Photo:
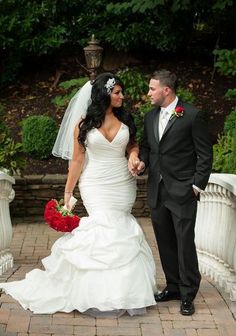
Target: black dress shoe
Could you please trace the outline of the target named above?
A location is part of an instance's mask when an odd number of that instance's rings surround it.
[[[195,308],[193,302],[190,300],[182,300],[180,308],[180,311],[182,315],[189,315],[189,316],[194,314],[195,310]]]
[[[163,302],[173,300],[179,300],[180,298],[180,294],[175,292],[172,292],[168,290],[164,290],[160,293],[158,293],[154,294],[155,300],[157,302]]]

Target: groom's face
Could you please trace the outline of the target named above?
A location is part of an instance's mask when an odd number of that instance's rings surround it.
[[[149,88],[148,95],[150,98],[151,102],[153,105],[164,106],[167,94],[167,87],[165,87],[161,85],[159,80],[153,79],[151,79],[149,83]]]

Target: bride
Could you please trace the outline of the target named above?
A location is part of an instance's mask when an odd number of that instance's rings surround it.
[[[154,297],[156,290],[154,260],[141,228],[135,219],[131,214],[131,210],[136,197],[136,180],[129,171],[128,166],[133,167],[139,163],[138,156],[138,147],[135,143],[135,137],[136,129],[131,115],[123,109],[123,84],[119,78],[110,73],[102,73],[92,84],[88,81],[71,101],[65,115],[54,147],[53,154],[70,160],[68,176],[65,187],[64,204],[69,208],[74,189],[78,181],[81,197],[89,216],[81,218],[79,227],[59,238],[52,247],[51,255],[42,260],[45,270],[35,269],[28,273],[24,280],[7,283],[1,283],[0,287],[17,300],[25,309],[29,309],[35,313],[70,312],[74,310],[96,316],[119,316],[127,311],[131,315],[146,313],[146,307],[156,304]]]

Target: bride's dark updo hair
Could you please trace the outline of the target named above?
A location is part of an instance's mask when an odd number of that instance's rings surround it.
[[[98,75],[92,86],[91,99],[91,103],[88,108],[86,116],[80,123],[79,126],[80,130],[78,140],[85,149],[86,145],[85,145],[87,134],[91,129],[96,128],[100,128],[105,119],[106,111],[110,105],[111,101],[110,95],[106,86],[105,86],[108,82],[109,79],[115,79],[115,84],[111,88],[111,93],[115,85],[119,85],[124,93],[124,85],[120,79],[116,76],[111,73],[103,73]],[[123,105],[118,108],[113,107],[113,113],[118,119],[129,127],[130,138],[129,143],[131,144],[135,142],[136,128],[131,114],[124,110]]]

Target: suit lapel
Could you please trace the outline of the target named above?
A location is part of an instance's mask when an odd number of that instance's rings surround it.
[[[160,111],[160,107],[155,110],[155,111],[153,123],[153,126],[155,138],[158,144],[159,142],[159,121]]]
[[[177,118],[177,117],[173,115],[174,116],[171,116],[166,126],[162,135],[162,136],[161,140],[163,137],[175,122]]]

